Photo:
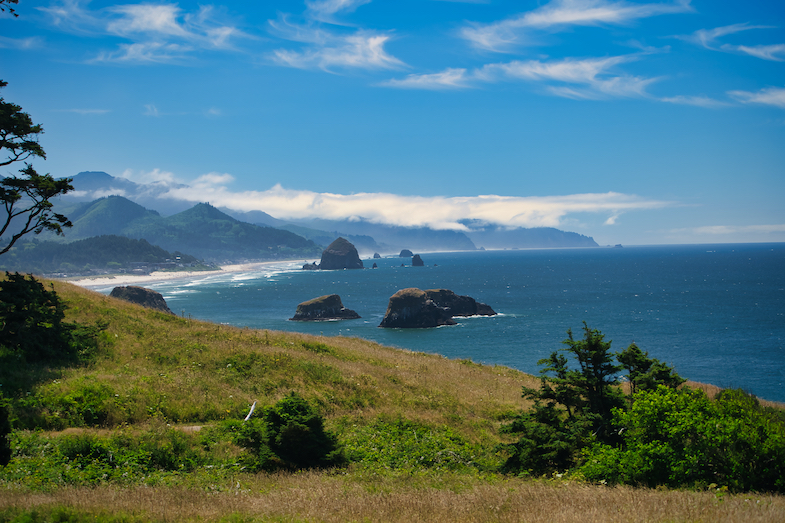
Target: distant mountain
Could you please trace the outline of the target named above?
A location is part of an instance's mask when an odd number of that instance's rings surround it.
[[[507,229],[497,226],[485,226],[470,230],[467,234],[475,244],[486,249],[527,248],[590,247],[596,247],[599,245],[590,237],[572,232],[568,232],[553,228],[521,228]]]
[[[73,202],[90,202],[98,198],[113,195],[122,196],[148,209],[154,210],[165,216],[177,213],[192,207],[194,203],[163,196],[172,188],[185,188],[187,185],[166,183],[139,184],[124,178],[111,176],[107,173],[99,171],[84,171],[73,177],[73,183],[74,191],[60,197],[61,201],[66,204]]]
[[[171,253],[144,240],[137,240],[115,235],[103,235],[67,243],[32,240],[18,243],[7,253],[0,258],[0,270],[42,273],[64,272],[69,273],[84,273],[93,270],[117,270],[129,267],[132,263],[161,264],[168,262],[192,265],[199,262],[196,258],[179,252]]]
[[[208,261],[227,261],[273,259],[309,258],[320,255],[322,249],[313,242],[291,232],[269,227],[263,227],[239,221],[223,213],[209,204],[198,204],[183,212],[167,217],[160,216],[157,212],[148,210],[120,196],[109,196],[95,201],[74,206],[68,215],[74,226],[66,231],[64,239],[70,241],[103,234],[114,234],[136,239],[144,239],[167,250],[186,252]]]
[[[311,220],[291,220],[295,224],[326,231],[341,231],[350,235],[363,235],[372,237],[381,247],[376,250],[391,253],[396,253],[405,248],[415,251],[446,251],[475,250],[476,246],[464,233],[450,230],[436,230],[425,227],[412,228],[371,223],[366,221],[344,221],[313,219]]]
[[[309,239],[322,246],[327,247],[336,239],[340,237],[344,237],[355,246],[361,256],[369,256],[374,253],[383,250],[377,243],[373,237],[366,235],[354,235],[339,231],[324,231],[288,223],[279,227]]]

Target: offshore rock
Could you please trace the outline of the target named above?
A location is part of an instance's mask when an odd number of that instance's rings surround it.
[[[372,266],[372,269],[374,269],[378,268],[378,266],[376,262],[374,262]]]
[[[336,294],[332,294],[319,297],[299,304],[294,317],[290,318],[290,321],[320,321],[346,319],[356,319],[361,317],[354,310],[348,309],[343,306],[340,296]]]
[[[400,251],[399,257],[412,257],[413,255],[412,251],[407,249],[404,249]]]
[[[435,304],[433,300],[429,299],[425,291],[415,288],[410,288],[397,291],[390,299],[385,316],[379,326],[385,328],[428,328],[443,325],[455,325],[456,323],[451,317],[447,310]]]
[[[323,270],[358,269],[364,268],[363,263],[360,259],[358,252],[354,245],[346,239],[339,237],[334,241],[323,251],[319,268]]]
[[[424,266],[424,263],[419,254],[415,254],[412,259],[412,266]]]
[[[377,252],[376,252],[373,254],[373,258],[376,259],[380,259],[381,257],[379,253]]]
[[[452,291],[447,289],[432,289],[424,291],[428,297],[438,306],[446,309],[451,316],[492,316],[497,314],[491,307],[486,304],[477,302],[474,298],[468,296],[458,295]]]
[[[305,270],[319,270],[319,266],[318,264],[314,262],[315,263],[307,263],[303,265],[302,269]]]
[[[110,296],[166,313],[170,314],[174,314],[168,307],[162,295],[156,291],[138,286],[118,286],[111,291]]]

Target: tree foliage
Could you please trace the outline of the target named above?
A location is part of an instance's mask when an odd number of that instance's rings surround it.
[[[18,16],[15,11],[15,8],[11,7],[10,4],[14,4],[14,5],[18,4],[18,0],[0,0],[0,11],[4,13],[7,9],[9,13],[15,17],[19,17]]]
[[[64,216],[53,211],[51,199],[73,189],[68,178],[56,180],[49,174],[39,175],[30,163],[26,163],[24,168],[19,171],[23,176],[6,177],[0,180],[0,197],[6,212],[5,220],[0,220],[0,238],[8,232],[11,236],[7,243],[0,249],[0,255],[5,253],[23,236],[32,232],[38,234],[46,230],[62,235],[62,227],[71,227],[71,222]],[[37,137],[43,130],[40,124],[34,124],[29,114],[22,112],[21,107],[15,104],[7,102],[0,96],[0,150],[5,158],[0,157],[0,167],[33,157],[45,158],[44,150],[38,142]],[[7,82],[0,80],[0,88],[5,87]]]
[[[66,306],[54,290],[47,290],[44,285],[31,275],[11,274],[6,271],[6,279],[0,282],[0,349],[29,361],[42,361],[57,362],[77,360],[95,351],[97,344],[96,337],[101,328],[70,323],[64,321]]]
[[[542,366],[540,389],[523,388],[523,396],[534,401],[533,407],[502,428],[503,432],[519,435],[518,441],[505,447],[510,455],[504,467],[506,471],[538,475],[567,470],[580,463],[582,450],[598,442],[615,445],[619,439],[618,428],[612,423],[615,410],[625,407],[624,396],[619,386],[620,373],[625,369],[630,372],[630,381],[634,372],[639,387],[648,387],[653,383],[662,383],[675,387],[683,381],[668,367],[632,346],[619,356],[611,352],[611,344],[599,330],[593,330],[584,322],[582,339],[576,339],[571,330],[567,330],[568,338],[562,342],[566,347],[537,362]],[[569,368],[570,360],[577,362],[577,369]],[[613,363],[616,355],[621,364]],[[644,375],[648,376],[647,380],[637,378]],[[658,372],[648,373],[656,368]]]

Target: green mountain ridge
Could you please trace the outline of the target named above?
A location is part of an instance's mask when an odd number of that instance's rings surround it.
[[[94,236],[110,234],[136,239],[143,239],[168,251],[181,251],[209,261],[219,261],[287,259],[318,256],[322,249],[313,242],[288,231],[245,223],[228,216],[209,204],[202,203],[175,215],[164,217],[121,196],[108,196],[91,202],[58,208],[58,212],[67,213],[73,224],[59,241],[72,241]],[[55,241],[55,237],[44,236]]]

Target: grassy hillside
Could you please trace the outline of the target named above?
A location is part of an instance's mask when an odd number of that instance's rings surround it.
[[[558,480],[531,480],[499,475],[494,471],[504,457],[496,451],[499,424],[526,406],[520,387],[538,385],[538,379],[512,369],[390,348],[356,338],[331,338],[234,328],[155,312],[59,281],[53,287],[68,302],[67,321],[106,324],[92,363],[66,367],[25,365],[6,356],[0,363],[0,383],[12,410],[14,458],[0,473],[0,521],[168,521],[772,521],[785,519],[785,500],[781,496],[728,494],[718,489],[701,492],[660,491],[602,487]],[[260,408],[274,403],[294,390],[318,407],[350,459],[348,465],[335,470],[272,474],[248,472],[243,451],[230,436],[255,400]]]

